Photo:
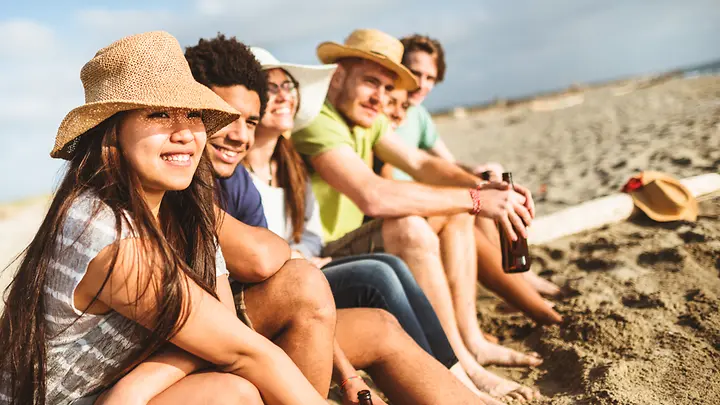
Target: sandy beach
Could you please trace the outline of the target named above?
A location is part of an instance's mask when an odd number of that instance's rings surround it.
[[[499,300],[482,291],[478,299],[479,320],[484,329],[514,348],[537,351],[547,360],[538,369],[493,369],[499,373],[539,388],[549,404],[717,404],[720,392],[720,197],[703,200],[700,219],[695,223],[656,224],[643,217],[566,237],[531,249],[534,257],[533,270],[565,287],[568,293],[555,307],[566,318],[563,326],[537,327],[521,315],[496,312]],[[689,79],[673,79],[657,83],[638,82],[610,85],[551,99],[437,117],[439,132],[461,161],[472,163],[494,160],[513,172],[515,181],[530,187],[536,197],[539,215],[548,214],[579,203],[617,192],[629,177],[641,170],[659,170],[681,178],[720,170],[720,76]],[[38,198],[20,206],[0,208],[0,264],[6,264],[35,234],[48,200]],[[0,280],[7,283],[10,272],[4,272]]]
[[[547,361],[534,371],[497,368],[493,370],[540,389],[549,404],[718,404],[720,393],[720,317],[718,310],[720,291],[720,197],[702,201],[699,221],[658,225],[643,217],[570,236],[530,249],[534,257],[533,270],[567,288],[569,294],[556,307],[566,320],[562,326],[537,327],[520,315],[504,315],[495,310],[500,301],[484,293],[478,298],[479,320],[484,329],[500,337],[504,343],[519,349],[538,351]],[[496,109],[468,114],[467,118],[439,117],[439,130],[460,159],[467,162],[497,161],[513,172],[515,180],[532,188],[537,198],[539,215],[547,214],[578,203],[617,192],[629,176],[642,169],[659,170],[681,178],[720,170],[720,77],[677,79],[645,88],[611,86],[586,92],[582,103],[566,108],[562,100],[556,103],[558,109],[534,112],[532,102],[509,109]]]

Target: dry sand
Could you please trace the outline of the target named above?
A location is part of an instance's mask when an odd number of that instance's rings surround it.
[[[467,118],[457,119],[447,116],[437,118],[438,130],[449,147],[462,162],[498,161],[511,171],[516,182],[526,185],[535,193],[541,215],[618,191],[630,175],[642,170],[661,170],[680,178],[717,171],[720,166],[720,76],[682,80],[678,79],[618,96],[618,88],[608,87],[587,91],[582,104],[554,111],[532,112],[530,103],[507,109],[496,109],[470,114]],[[547,191],[542,193],[543,184]]]
[[[25,200],[0,206],[0,293],[4,292],[6,286],[11,280],[18,263],[14,262],[7,267],[14,258],[27,247],[34,236],[42,221],[49,204],[49,198],[45,196]],[[0,300],[0,312],[4,307],[4,300]]]
[[[539,388],[552,404],[718,404],[720,396],[720,315],[718,311],[720,292],[720,198],[702,203],[702,215],[698,222],[660,225],[640,219],[576,235],[533,248],[534,270],[567,287],[571,294],[556,305],[567,321],[563,326],[537,327],[519,315],[503,315],[494,310],[498,299],[483,295],[479,299],[479,319],[484,328],[514,348],[539,351],[547,361],[536,370],[495,369],[501,373]],[[514,179],[535,191],[540,215],[617,191],[629,176],[642,169],[662,170],[680,178],[719,170],[720,160],[720,77],[707,77],[639,86],[607,87],[589,90],[569,101],[533,103],[469,113],[465,118],[437,117],[439,129],[451,149],[465,162],[499,161],[514,173]],[[20,207],[0,208],[0,263],[5,263],[30,240],[41,219],[48,201],[39,199]]]
[[[654,224],[644,216],[531,248],[535,259],[532,269],[566,287],[571,294],[556,304],[566,321],[563,326],[537,327],[520,315],[502,315],[495,310],[498,300],[482,293],[478,301],[479,319],[484,329],[501,337],[506,344],[519,349],[537,351],[545,357],[545,364],[535,370],[493,369],[541,390],[550,404],[720,404],[720,197],[701,203],[701,216],[697,223]],[[448,145],[465,162],[498,161],[511,171],[517,182],[528,185],[536,194],[540,215],[617,191],[629,176],[642,169],[661,170],[680,178],[720,170],[720,77],[707,77],[672,81],[641,89],[607,87],[586,92],[583,104],[553,111],[531,112],[531,104],[470,114],[466,119],[438,118],[438,126]]]

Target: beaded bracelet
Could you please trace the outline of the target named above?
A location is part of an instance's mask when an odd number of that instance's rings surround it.
[[[475,215],[479,214],[482,208],[482,203],[479,189],[470,189],[469,192],[473,202],[473,208],[471,212],[471,214]]]

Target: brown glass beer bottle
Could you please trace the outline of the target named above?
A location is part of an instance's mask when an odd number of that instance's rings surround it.
[[[371,397],[371,392],[368,390],[361,390],[363,391],[359,391],[357,395],[358,399],[359,405],[372,405],[373,403]]]
[[[500,227],[499,228],[502,256],[502,266],[505,273],[519,273],[528,271],[530,268],[530,259],[527,239],[525,238],[516,231],[518,237],[517,241],[512,241]],[[510,188],[514,190],[514,186],[511,173],[507,172],[502,174],[502,180],[510,185]]]

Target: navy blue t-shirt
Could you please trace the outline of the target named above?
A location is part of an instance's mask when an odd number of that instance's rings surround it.
[[[267,228],[267,223],[263,208],[260,194],[244,166],[240,163],[230,178],[220,179],[218,181],[222,195],[221,198],[221,205],[228,214],[247,225],[259,227]]]

